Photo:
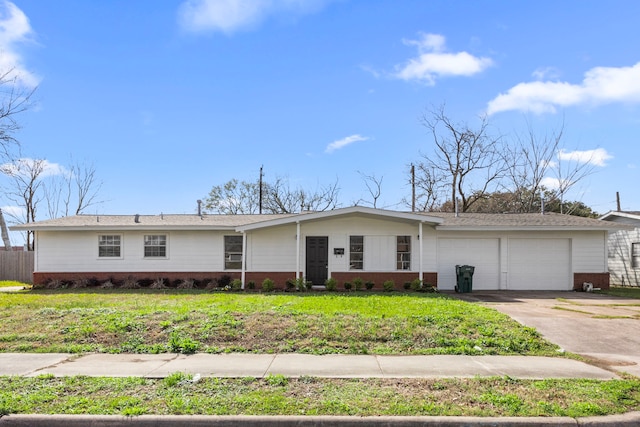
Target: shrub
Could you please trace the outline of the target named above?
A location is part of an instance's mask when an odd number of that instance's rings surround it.
[[[237,291],[241,290],[242,286],[242,282],[241,279],[234,279],[233,281],[232,279],[230,286],[232,291]]]
[[[365,288],[368,290],[372,290],[375,285],[376,284],[372,281],[369,281],[365,282]]]
[[[225,288],[231,285],[232,277],[228,275],[222,275],[221,277],[217,279],[217,286],[221,288]]]
[[[115,287],[114,283],[110,280],[106,280],[105,282],[100,285],[100,288],[105,289],[111,289]]]
[[[358,277],[357,277],[353,279],[353,284],[356,291],[360,291],[362,290],[364,286],[364,282],[362,278]]]
[[[350,282],[345,282],[344,285],[344,289],[348,291],[352,289],[352,283]]]
[[[303,292],[310,288],[311,287],[307,287],[307,283],[306,279],[302,277],[298,277],[295,281],[295,286],[297,291]]]
[[[407,281],[405,283],[404,281],[403,287],[405,290],[409,290],[411,287],[411,282]]]
[[[411,290],[416,291],[420,291],[423,287],[422,281],[419,278],[415,278],[411,283]]]
[[[432,285],[433,284],[427,283],[425,284],[424,284],[421,290],[422,292],[426,292],[430,293],[437,292],[437,288]]]
[[[390,292],[394,290],[395,288],[395,284],[393,280],[388,280],[383,283],[383,290],[386,292]]]
[[[150,288],[153,289],[163,289],[167,288],[166,284],[165,283],[165,279],[163,278],[158,278],[151,284]]]
[[[177,289],[193,289],[195,285],[195,283],[193,279],[185,279],[179,282],[177,286]]]
[[[126,289],[135,289],[140,288],[140,285],[135,277],[131,276],[128,276],[123,282],[121,286],[121,288]]]
[[[285,283],[285,290],[288,291],[293,291],[295,288],[296,290],[296,283],[295,279],[287,279]]]
[[[63,281],[58,279],[50,279],[46,284],[46,288],[49,289],[60,289],[65,287],[65,285]]]
[[[262,290],[266,292],[272,292],[275,288],[275,284],[273,280],[269,278],[265,278],[262,283]]]
[[[327,291],[336,291],[337,287],[337,280],[334,278],[328,278],[325,282],[325,286]]]
[[[250,290],[254,290],[256,286],[256,285],[255,281],[248,281],[247,286],[248,289]]]

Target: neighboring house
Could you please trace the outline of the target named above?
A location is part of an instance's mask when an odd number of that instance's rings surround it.
[[[13,226],[13,230],[33,230],[35,234],[35,260],[34,283],[43,283],[51,279],[72,280],[80,277],[102,279],[132,276],[141,278],[198,279],[214,278],[226,275],[259,284],[268,276],[282,287],[287,279],[301,277],[321,286],[329,276],[335,278],[339,286],[358,277],[366,281],[374,281],[379,289],[385,280],[394,280],[398,288],[416,278],[444,290],[452,290],[456,284],[456,265],[476,266],[473,278],[473,290],[571,290],[588,281],[599,287],[608,287],[607,238],[609,230],[619,230],[620,226],[599,220],[556,214],[533,214],[409,213],[361,207],[350,207],[331,211],[276,215],[169,215],[147,216],[82,215]]]
[[[608,264],[611,277],[611,284],[622,286],[640,286],[640,212],[636,211],[634,212],[610,211],[599,219],[619,224],[624,224],[632,226],[633,228],[615,231],[609,235],[608,256]]]

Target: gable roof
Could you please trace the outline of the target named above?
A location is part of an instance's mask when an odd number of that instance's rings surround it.
[[[328,211],[287,214],[238,215],[198,215],[194,214],[172,215],[79,215],[12,226],[11,230],[22,231],[30,230],[39,231],[74,231],[159,230],[232,230],[241,232],[280,225],[300,223],[354,215],[385,219],[394,221],[423,223],[428,224],[440,230],[471,230],[476,231],[495,230],[617,230],[630,227],[609,221],[553,213],[511,214],[452,213],[436,212],[402,212],[355,206]]]
[[[599,218],[600,220],[609,221],[615,221],[618,219],[625,219],[639,221],[640,223],[640,211],[610,211]]]

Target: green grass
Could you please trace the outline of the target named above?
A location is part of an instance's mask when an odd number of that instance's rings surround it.
[[[318,293],[290,294],[207,293],[200,291],[139,291],[77,290],[39,291],[0,295],[0,352],[93,352],[116,353],[208,352],[301,353],[321,354],[336,353],[361,354],[492,354],[557,355],[557,347],[545,341],[534,329],[525,327],[493,309],[436,294],[367,293],[357,294]]]
[[[633,298],[640,299],[640,287],[611,287],[610,289],[606,290],[597,291],[598,293],[603,294],[616,296],[628,298]]]
[[[595,380],[518,380],[507,378],[443,379],[325,379],[306,377],[297,379],[274,376],[258,379],[253,378],[231,379],[204,378],[194,384],[188,375],[176,373],[165,379],[65,377],[42,376],[33,378],[21,377],[0,377],[0,414],[116,414],[136,416],[144,414],[171,415],[347,415],[360,416],[407,415],[470,416],[556,416],[579,417],[623,413],[640,409],[640,379],[599,381]]]

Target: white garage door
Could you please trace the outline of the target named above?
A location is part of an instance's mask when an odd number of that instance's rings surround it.
[[[499,290],[499,240],[487,238],[480,239],[446,238],[439,238],[438,243],[438,288],[445,290],[453,290],[457,280],[456,279],[455,265],[471,265],[475,267],[473,278],[473,290]]]
[[[569,239],[509,239],[508,264],[508,289],[513,290],[572,290],[571,269],[571,248]]]

